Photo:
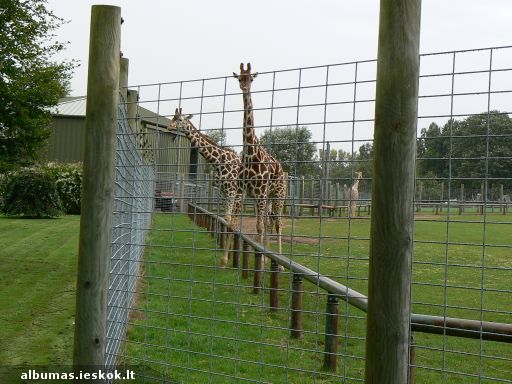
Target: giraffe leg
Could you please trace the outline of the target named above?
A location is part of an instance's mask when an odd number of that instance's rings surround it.
[[[265,199],[258,199],[256,204],[257,206],[257,220],[256,227],[258,235],[258,242],[268,248],[268,239],[266,235],[268,227],[268,221],[266,217],[267,215],[267,205]],[[265,256],[265,264],[267,264],[267,259]]]
[[[272,216],[275,227],[277,237],[278,249],[278,253],[282,255],[282,214],[284,207],[284,198],[277,197],[273,200],[272,205]],[[279,271],[284,272],[284,267],[280,265],[279,267]]]
[[[229,252],[231,247],[231,245],[233,238],[231,230],[232,226],[231,227],[232,218],[233,202],[230,198],[226,205],[224,218],[228,225],[225,233],[221,234],[224,238],[224,253],[221,259],[220,267],[225,268],[227,264],[229,256]]]

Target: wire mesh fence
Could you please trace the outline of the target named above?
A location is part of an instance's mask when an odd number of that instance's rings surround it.
[[[124,101],[120,106],[116,145],[116,167],[114,189],[112,252],[110,260],[110,276],[107,318],[107,327],[106,366],[111,367],[115,366],[118,353],[125,336],[131,308],[133,307],[136,293],[137,280],[141,275],[141,268],[145,247],[146,237],[151,228],[155,179],[154,168],[143,159],[136,137],[129,125],[126,113],[126,105]]]
[[[137,373],[148,382],[218,383],[235,382],[281,383],[364,382],[367,280],[372,188],[372,146],[375,99],[376,60],[258,73],[251,86],[255,133],[262,145],[281,162],[288,179],[281,254],[275,234],[267,233],[268,247],[258,244],[254,202],[248,195],[243,198],[239,230],[233,237],[230,265],[220,268],[228,237],[221,234],[231,231],[222,219],[226,198],[220,191],[214,173],[191,166],[199,160],[194,148],[179,139],[160,140],[160,132],[148,132],[159,170],[153,185],[152,167],[135,162],[137,147],[132,145],[126,154],[117,178],[139,184],[137,197],[118,187],[113,265],[111,296],[112,329],[118,329],[109,359],[142,367]],[[512,383],[512,286],[510,197],[512,192],[512,122],[510,118],[512,86],[512,46],[422,55],[420,76],[412,297],[411,374],[415,383]],[[176,107],[194,116],[191,121],[200,132],[211,135],[221,147],[230,146],[238,153],[243,150],[243,97],[237,82],[231,76],[138,86],[139,106],[156,114],[158,120],[170,126]],[[119,253],[128,249],[136,254],[126,256],[133,269],[121,264]],[[136,132],[120,134],[135,140]],[[129,277],[128,282],[116,282],[119,277]],[[264,263],[264,255],[271,256],[272,262]],[[139,199],[143,206],[132,206]]]

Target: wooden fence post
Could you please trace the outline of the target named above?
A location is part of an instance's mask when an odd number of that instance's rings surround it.
[[[338,324],[339,312],[338,297],[332,294],[328,294],[327,301],[326,314],[325,337],[324,367],[324,369],[335,372],[337,368],[338,337]]]
[[[366,384],[406,383],[408,378],[411,302],[411,277],[414,218],[414,191],[419,77],[419,48],[421,0],[380,0],[380,16],[375,111],[372,196],[369,267],[365,375]]]
[[[240,258],[241,246],[240,248],[241,239],[239,234],[235,233],[234,235],[233,233],[233,248],[232,252],[233,264],[233,268],[238,268],[239,266]]]
[[[249,274],[249,244],[245,241],[243,241],[242,250],[242,277],[243,279],[247,279]]]
[[[303,286],[303,282],[302,275],[298,274],[293,274],[292,288],[291,329],[291,337],[297,339],[302,337],[302,308]]]
[[[214,197],[213,199],[214,188],[213,184],[214,180],[214,177],[213,172],[210,172],[210,174],[205,176],[209,177],[208,178],[208,196],[207,203],[208,211],[211,212],[212,212],[213,206]]]
[[[414,376],[416,359],[416,351],[415,344],[414,335],[412,332],[411,335],[409,349],[409,372],[408,383],[406,384],[414,384],[415,378]]]
[[[107,306],[110,253],[111,255],[113,198],[115,167],[115,137],[118,121],[120,66],[120,46],[121,8],[113,6],[92,5],[90,36],[87,97],[87,113],[85,125],[85,134],[83,176],[79,245],[73,363],[75,369],[97,369],[104,366],[105,359]]]
[[[278,263],[273,260],[271,262],[270,291],[270,312],[277,312],[279,308],[279,267]]]
[[[253,278],[254,276],[253,285],[253,294],[254,292],[256,294],[260,292],[262,285],[262,276],[264,268],[264,258],[262,253],[255,250],[254,255],[254,261],[255,259],[254,268],[254,273]]]

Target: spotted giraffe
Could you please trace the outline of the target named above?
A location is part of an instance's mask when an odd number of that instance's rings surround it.
[[[256,229],[258,234],[259,242],[263,244],[264,236],[267,247],[268,243],[267,233],[271,232],[274,225],[276,230],[279,253],[282,253],[281,235],[282,231],[282,216],[286,195],[287,181],[282,166],[260,143],[254,129],[254,122],[253,107],[250,89],[253,81],[257,73],[251,74],[251,66],[248,62],[246,71],[242,62],[240,68],[240,74],[233,73],[234,78],[238,80],[242,91],[244,108],[242,167],[240,175],[241,184],[247,195],[255,198],[257,207],[257,218]]]
[[[176,108],[174,116],[169,126],[169,131],[178,131],[184,133],[193,146],[197,147],[199,152],[208,162],[214,166],[215,172],[215,181],[223,198],[224,208],[224,218],[232,229],[238,228],[241,208],[241,190],[239,184],[239,174],[241,167],[241,160],[239,155],[232,149],[219,146],[209,137],[198,130],[190,120],[193,115],[183,116],[181,108]],[[232,235],[228,235],[225,242],[224,254],[221,260],[221,267],[225,267],[227,264]]]

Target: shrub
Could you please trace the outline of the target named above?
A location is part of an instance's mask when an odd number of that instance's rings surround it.
[[[49,175],[55,180],[55,184],[65,212],[68,214],[80,214],[81,200],[82,164],[54,164],[50,163],[44,168]]]
[[[48,217],[55,217],[62,214],[63,210],[60,198],[54,180],[49,174],[38,168],[26,168],[8,175],[6,180],[2,187],[3,203],[1,207],[2,213],[11,216],[19,216],[39,218]]]

